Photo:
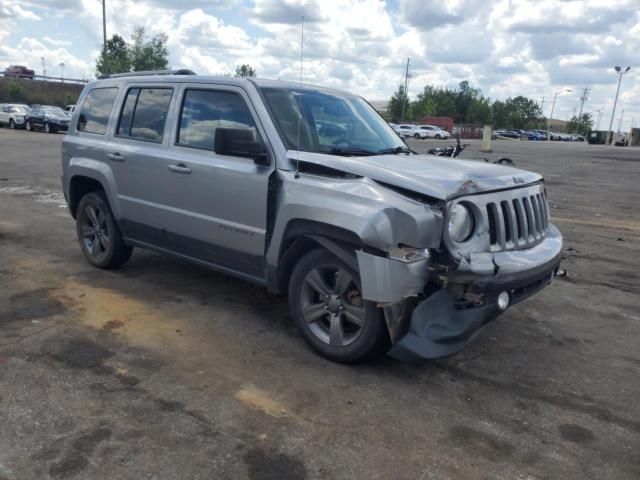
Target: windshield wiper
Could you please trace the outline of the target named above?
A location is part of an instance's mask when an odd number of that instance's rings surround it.
[[[333,155],[358,156],[369,156],[374,155],[377,153],[367,150],[356,147],[334,147],[328,152]]]
[[[412,153],[416,153],[408,147],[404,146],[398,146],[396,147],[383,149],[376,152],[375,151],[375,155],[391,154]]]

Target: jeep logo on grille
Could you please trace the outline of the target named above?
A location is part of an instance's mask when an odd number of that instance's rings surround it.
[[[523,178],[518,176],[514,176],[513,179],[514,183],[518,184],[522,184],[526,182],[524,180]]]

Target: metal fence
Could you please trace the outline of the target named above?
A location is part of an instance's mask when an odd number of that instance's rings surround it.
[[[63,77],[56,77],[40,75],[32,75],[13,73],[8,73],[0,72],[0,76],[4,76],[6,78],[14,78],[24,80],[39,80],[55,82],[66,83],[73,83],[84,84],[89,82],[89,80],[83,79],[79,79]]]

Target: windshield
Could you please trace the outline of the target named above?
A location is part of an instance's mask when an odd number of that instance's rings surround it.
[[[405,144],[392,129],[365,100],[359,97],[304,89],[262,88],[263,93],[271,116],[277,126],[283,141],[288,149],[319,153],[325,153],[341,155],[365,155],[406,148]]]
[[[9,108],[9,111],[12,113],[27,113],[28,111],[28,107],[20,106],[13,106]]]
[[[64,111],[59,107],[52,107],[46,106],[48,107],[43,107],[43,110],[47,113],[64,116],[66,115]]]

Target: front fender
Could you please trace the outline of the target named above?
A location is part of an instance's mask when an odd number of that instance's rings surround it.
[[[418,248],[437,248],[441,243],[443,224],[443,216],[440,209],[409,198],[366,178],[339,178],[301,173],[297,179],[294,172],[279,171],[279,180],[281,184],[275,206],[275,219],[270,244],[266,254],[268,264],[277,265],[281,246],[285,238],[288,225],[295,220],[306,220],[328,225],[352,232],[362,245],[384,251],[391,247],[406,245]]]

